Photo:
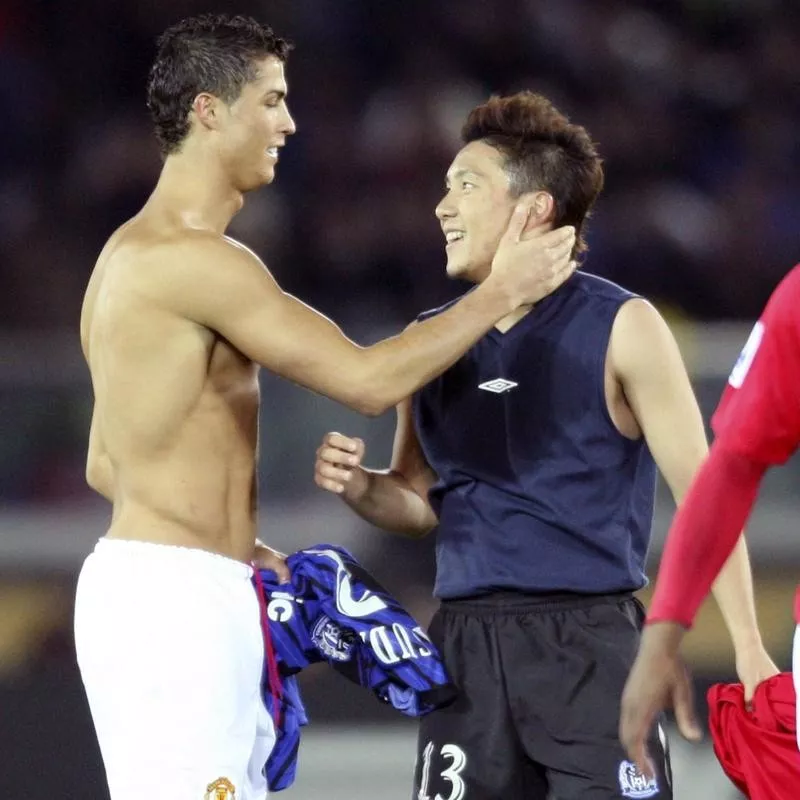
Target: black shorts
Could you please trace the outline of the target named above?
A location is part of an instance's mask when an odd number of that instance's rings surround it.
[[[618,740],[620,697],[637,649],[644,613],[641,603],[629,594],[585,597],[570,595],[540,597],[500,592],[487,597],[443,602],[430,624],[430,632],[460,693],[454,704],[421,719],[413,800],[591,800],[672,798],[670,766],[663,724],[655,729],[649,747],[660,774],[650,783],[627,759]]]

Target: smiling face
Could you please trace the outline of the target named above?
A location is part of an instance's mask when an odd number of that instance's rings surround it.
[[[228,105],[218,100],[218,146],[221,159],[234,184],[242,191],[248,191],[272,182],[280,149],[285,143],[287,137],[295,132],[296,127],[286,104],[287,87],[283,62],[273,55],[255,62],[255,78],[243,87],[237,99]]]
[[[435,212],[446,238],[447,275],[478,283],[488,276],[494,256],[512,213],[516,199],[510,194],[510,181],[503,165],[503,156],[493,147],[481,141],[475,141],[464,146],[456,156],[447,173],[446,182],[447,192],[436,208]]]

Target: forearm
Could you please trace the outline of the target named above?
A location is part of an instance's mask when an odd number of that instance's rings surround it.
[[[435,514],[425,498],[420,495],[403,476],[390,470],[380,471],[360,468],[354,472],[349,486],[342,495],[345,502],[361,517],[375,526],[390,532],[413,538],[420,538],[430,532],[437,522]]]
[[[668,536],[647,621],[674,621],[690,628],[698,609],[735,547],[754,503],[764,468],[723,450],[714,444],[707,459],[698,472],[684,501],[677,512]],[[742,580],[741,556],[732,562],[723,582],[723,592],[727,598],[735,592],[748,594],[752,606],[752,587],[734,586],[734,581]],[[742,603],[748,603],[747,597],[727,606],[723,612],[729,625],[740,618]]]
[[[744,535],[740,535],[732,553],[724,565],[712,587],[713,594],[722,614],[736,650],[740,651],[761,644],[761,637],[758,624],[755,604],[752,573],[746,541]],[[748,508],[745,513],[750,513]]]
[[[400,335],[380,342],[362,351],[367,373],[359,383],[359,395],[372,413],[381,413],[414,393],[452,365],[500,319],[514,309],[508,297],[487,280],[447,310],[408,328]]]

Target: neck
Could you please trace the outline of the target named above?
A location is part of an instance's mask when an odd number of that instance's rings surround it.
[[[498,321],[495,326],[500,332],[505,333],[529,313],[534,307],[532,304],[526,304],[519,307]]]
[[[211,157],[210,153],[194,150],[187,146],[185,150],[167,157],[155,189],[148,202],[149,206],[162,206],[170,213],[179,217],[181,224],[188,228],[224,233],[234,215],[241,209],[244,201],[243,193],[233,185],[217,159]]]
[[[508,331],[534,308],[533,304],[526,304],[519,307],[501,319],[495,324],[495,328],[503,334]],[[490,265],[484,269],[476,272],[479,273],[472,276],[469,281],[476,285],[482,283],[491,271]]]

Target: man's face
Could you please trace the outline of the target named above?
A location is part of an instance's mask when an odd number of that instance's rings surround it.
[[[295,132],[296,127],[286,104],[287,84],[285,79],[283,62],[272,55],[256,62],[256,78],[244,86],[238,98],[223,110],[224,122],[221,129],[223,158],[241,191],[247,191],[272,182],[280,149],[285,143],[287,137]]]
[[[503,167],[503,157],[495,148],[480,141],[475,141],[466,145],[456,156],[447,173],[446,181],[447,193],[434,210],[446,237],[447,275],[479,283],[489,275],[492,261],[516,203],[509,194],[509,179]]]

